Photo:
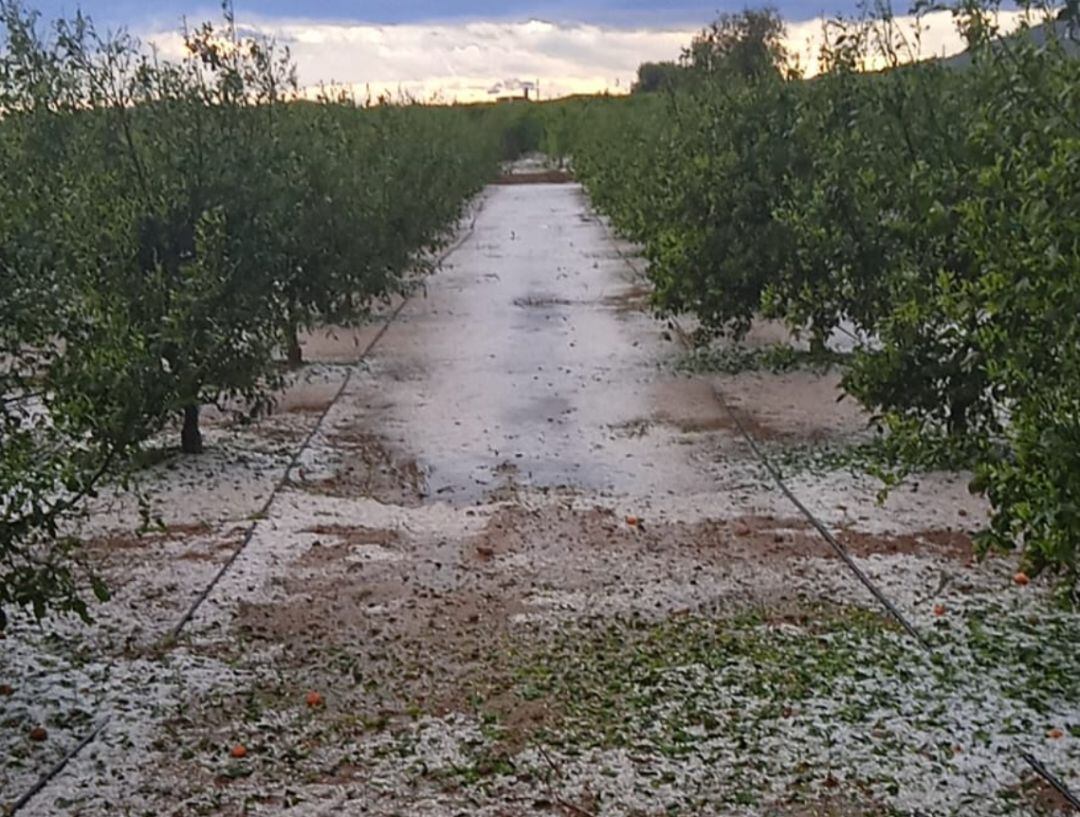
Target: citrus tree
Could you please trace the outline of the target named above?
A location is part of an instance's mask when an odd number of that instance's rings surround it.
[[[28,604],[38,616],[51,607],[86,614],[77,540],[79,515],[102,484],[127,486],[133,478],[132,455],[180,417],[180,448],[190,454],[202,450],[199,407],[218,401],[256,412],[270,403],[299,328],[362,316],[373,301],[407,290],[457,221],[466,200],[497,170],[502,122],[486,113],[390,104],[358,106],[346,100],[300,100],[290,55],[267,42],[239,35],[228,6],[222,22],[185,31],[183,59],[162,61],[124,33],[101,37],[82,15],[44,27],[37,15],[9,0],[0,0],[0,315],[0,611]]]
[[[698,35],[683,57],[687,77],[664,92],[579,107],[570,135],[573,166],[597,204],[623,233],[643,244],[660,311],[692,311],[706,330],[742,333],[759,313],[781,319],[820,350],[838,327],[851,324],[865,340],[855,351],[843,383],[888,433],[880,470],[891,483],[913,469],[962,464],[975,471],[972,489],[986,494],[994,508],[991,526],[979,540],[982,547],[1023,548],[1028,570],[1058,570],[1067,591],[1078,583],[1076,542],[1080,537],[1080,463],[1077,459],[1076,286],[1080,251],[1077,222],[1080,61],[1075,56],[1076,8],[1034,9],[1028,23],[1012,36],[998,36],[993,9],[972,1],[953,10],[969,51],[957,62],[919,61],[918,35],[898,26],[886,7],[865,19],[832,21],[818,77],[804,81],[781,69],[782,52],[768,45],[780,32],[767,11],[723,19]]]

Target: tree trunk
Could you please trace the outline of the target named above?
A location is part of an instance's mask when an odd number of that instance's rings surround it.
[[[184,454],[200,454],[203,450],[203,441],[199,425],[199,414],[200,410],[198,405],[189,405],[184,408],[184,417],[181,435],[181,449]]]
[[[291,369],[299,368],[303,363],[303,355],[301,346],[299,341],[297,328],[294,326],[289,329],[289,335],[287,343],[287,364]]]

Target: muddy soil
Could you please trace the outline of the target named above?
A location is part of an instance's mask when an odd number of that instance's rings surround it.
[[[926,474],[879,505],[873,480],[843,470],[795,474],[790,483],[912,620],[950,657],[943,665],[921,658],[770,480],[717,397],[718,391],[753,435],[777,450],[861,439],[867,420],[853,405],[835,403],[835,374],[681,375],[678,339],[648,314],[648,289],[576,186],[544,179],[489,188],[474,228],[421,293],[407,302],[361,366],[349,355],[375,337],[377,327],[306,338],[308,365],[269,417],[245,428],[211,417],[206,456],[194,462],[168,457],[146,475],[166,511],[163,530],[133,537],[135,509],[118,502],[102,508],[86,531],[87,552],[118,591],[93,626],[16,624],[3,642],[3,735],[11,759],[0,774],[0,802],[12,802],[106,716],[108,724],[21,812],[25,814],[738,815],[1050,814],[1059,806],[1033,785],[1002,736],[1037,751],[1068,780],[1080,782],[1080,728],[1070,642],[1078,620],[1053,610],[1046,582],[1015,588],[1009,559],[975,560],[971,538],[987,512],[960,474]],[[209,588],[177,640],[171,628]],[[50,740],[31,744],[27,729],[47,723]]]

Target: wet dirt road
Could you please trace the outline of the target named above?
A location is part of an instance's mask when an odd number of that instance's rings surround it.
[[[931,813],[964,814],[964,792],[1012,791],[1019,774],[994,744],[976,745],[957,735],[973,723],[988,732],[999,704],[968,697],[969,676],[956,669],[946,684],[921,665],[876,677],[865,667],[909,662],[898,636],[769,481],[715,396],[717,387],[771,445],[792,447],[856,437],[865,425],[861,414],[835,404],[835,374],[685,376],[673,369],[683,350],[647,311],[647,292],[576,184],[491,186],[468,234],[424,290],[408,301],[334,400],[340,369],[293,395],[266,437],[295,445],[315,433],[264,516],[229,492],[216,517],[204,483],[171,488],[171,505],[182,510],[184,491],[198,492],[203,540],[235,538],[236,520],[254,516],[254,533],[175,643],[145,621],[125,624],[124,611],[145,607],[140,595],[191,597],[180,571],[162,594],[160,578],[118,574],[117,626],[131,629],[113,657],[121,715],[31,803],[27,814],[147,814],[590,815],[716,814],[790,817],[892,814],[894,804],[916,802]],[[1010,573],[1008,564],[972,569],[965,524],[985,510],[965,493],[960,475],[926,475],[922,491],[900,493],[880,508],[872,482],[836,472],[795,474],[792,485],[838,531],[869,571],[921,627],[935,625],[934,603],[980,609]],[[199,565],[201,577],[224,561],[178,527],[156,564]],[[924,747],[964,743],[957,769]],[[1037,705],[1050,714],[1069,711],[1069,691]],[[323,339],[316,347],[332,361],[348,357]],[[1076,761],[1061,742],[1059,767]],[[905,700],[902,717],[881,702]]]
[[[662,327],[641,310],[647,294],[606,238],[605,227],[589,214],[581,190],[573,185],[543,185],[492,187],[471,239],[457,251],[425,296],[414,298],[382,339],[372,359],[375,388],[354,398],[358,413],[386,437],[413,452],[425,477],[426,494],[457,504],[483,502],[501,488],[556,489],[637,498],[708,491],[711,486],[693,466],[689,452],[659,437],[633,433],[671,407],[664,404],[683,396],[663,391],[672,378],[663,363],[677,353],[672,342],[661,340]],[[700,407],[709,416],[716,410],[707,404]]]

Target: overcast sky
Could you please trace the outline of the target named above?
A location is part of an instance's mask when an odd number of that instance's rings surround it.
[[[418,0],[322,0],[316,4],[284,0],[237,0],[235,7],[238,15],[265,18],[299,18],[329,22],[407,23],[454,22],[469,20],[524,20],[535,18],[558,22],[587,22],[619,27],[634,26],[678,27],[703,25],[719,12],[740,10],[747,4],[730,0],[707,2],[646,2],[635,0],[465,0],[435,3]],[[184,16],[199,18],[215,14],[220,6],[212,2],[170,2],[127,0],[40,0],[29,4],[52,16],[71,12],[80,7],[95,19],[112,24],[122,23],[135,27],[150,25],[173,24]],[[783,0],[774,4],[787,19],[803,20],[829,13],[855,10],[856,0]]]
[[[695,32],[722,11],[738,11],[748,4],[742,0],[655,3],[638,0],[502,0],[460,0],[450,3],[429,3],[416,0],[333,1],[308,4],[283,0],[236,0],[237,21],[247,29],[273,38],[292,49],[302,84],[310,88],[327,81],[347,86],[359,94],[401,93],[425,100],[468,101],[487,99],[538,80],[543,98],[574,93],[627,91],[641,62],[676,58]],[[28,0],[48,18],[84,10],[100,27],[125,27],[169,56],[179,55],[181,42],[178,32],[185,16],[191,24],[220,17],[218,4],[115,0]],[[775,4],[788,22],[789,49],[801,52],[804,69],[814,67],[822,16],[854,12],[855,0],[781,0]],[[960,50],[948,13],[941,15],[924,41],[924,55]]]

